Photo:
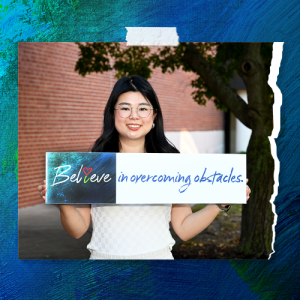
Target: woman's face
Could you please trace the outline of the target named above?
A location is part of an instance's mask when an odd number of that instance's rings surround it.
[[[120,140],[121,142],[126,140],[127,143],[130,139],[131,140],[141,141],[145,139],[146,134],[152,129],[152,125],[156,114],[151,109],[149,116],[144,118],[139,116],[136,109],[132,108],[132,112],[130,116],[126,118],[120,117],[118,110],[114,110],[115,122],[115,127],[119,134]],[[150,102],[147,101],[140,92],[128,92],[120,95],[116,104],[114,108],[117,109],[120,104],[125,105],[127,104],[131,107],[137,107],[142,103],[141,110],[146,110],[144,109],[148,107],[153,108]],[[127,111],[123,108],[123,113]],[[127,109],[128,113],[131,111]]]

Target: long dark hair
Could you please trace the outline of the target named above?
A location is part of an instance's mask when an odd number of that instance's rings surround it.
[[[104,113],[103,128],[102,134],[95,142],[92,147],[91,152],[120,152],[119,134],[115,127],[114,108],[119,96],[122,94],[130,91],[135,92],[140,92],[152,105],[157,114],[155,118],[155,125],[145,137],[145,147],[147,153],[179,153],[175,146],[165,137],[163,126],[163,119],[161,110],[157,96],[154,90],[148,81],[142,77],[137,75],[129,77],[121,77],[116,83],[107,102]]]

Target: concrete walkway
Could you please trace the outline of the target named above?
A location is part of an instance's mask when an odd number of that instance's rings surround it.
[[[89,259],[90,253],[86,247],[91,238],[92,227],[90,227],[87,233],[78,240],[70,236],[65,230],[61,224],[60,217],[60,212],[58,207],[54,205],[48,205],[42,204],[26,208],[19,209],[18,222],[19,220],[19,259]]]

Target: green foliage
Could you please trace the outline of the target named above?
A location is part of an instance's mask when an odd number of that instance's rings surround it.
[[[83,44],[78,42],[76,43],[79,47],[80,51],[80,57],[76,64],[75,71],[77,71],[83,76],[84,76],[93,72],[99,73],[98,72],[102,73],[113,69],[110,65],[110,57],[116,53],[120,53],[120,47],[119,43],[87,43]]]
[[[83,76],[92,72],[98,72],[102,73],[109,70],[115,69],[117,78],[124,76],[139,75],[147,79],[151,77],[152,69],[160,67],[163,73],[171,73],[178,69],[188,72],[192,71],[191,66],[186,63],[184,59],[186,48],[188,43],[180,43],[178,47],[163,47],[152,53],[148,47],[140,47],[140,46],[121,48],[119,43],[77,43],[81,51],[80,56],[75,68],[76,71]],[[238,71],[241,61],[243,53],[243,45],[240,43],[193,43],[199,54],[206,59],[220,76],[225,84],[230,88],[230,80]],[[207,101],[213,101],[218,109],[227,111],[227,107],[218,99],[213,91],[199,75],[198,78],[191,82],[192,87],[195,88],[192,94],[194,100],[201,105],[205,105]],[[272,43],[262,43],[261,50],[261,54],[268,76],[272,55]],[[273,100],[273,94],[271,88],[269,88],[270,100],[271,104]],[[110,65],[110,58],[112,58],[112,65]]]
[[[114,55],[115,59],[114,69],[117,70],[116,78],[119,78],[123,76],[130,76],[134,74],[138,74],[145,78],[150,78],[152,71],[149,67],[151,63],[150,49],[147,47],[131,47],[126,49],[121,52]]]
[[[204,43],[204,46],[206,55],[204,55],[206,59],[219,74],[222,78],[223,82],[230,88],[230,80],[234,75],[234,71],[238,71],[237,70],[239,66],[239,62],[242,56],[242,44],[238,43]],[[218,109],[222,110],[227,111],[227,107],[215,96],[213,91],[209,87],[203,79],[199,76],[192,84],[193,87],[198,89],[193,93],[195,101],[200,104],[206,103],[206,99],[213,101]]]

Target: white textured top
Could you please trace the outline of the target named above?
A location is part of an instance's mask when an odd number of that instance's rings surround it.
[[[135,255],[142,254],[162,249],[167,247],[171,250],[175,242],[170,233],[169,227],[169,223],[171,219],[171,204],[165,205],[138,205],[92,204],[91,209],[92,222],[93,226],[93,231],[91,240],[87,247],[90,251],[93,250],[103,254],[120,255]]]

